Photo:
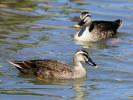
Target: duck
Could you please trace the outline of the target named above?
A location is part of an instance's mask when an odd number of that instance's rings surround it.
[[[12,61],[8,60],[8,62],[15,66],[19,71],[25,74],[29,75],[33,75],[39,78],[51,78],[66,79],[71,78],[69,79],[79,78],[83,78],[87,77],[87,73],[85,69],[83,67],[81,63],[84,62],[85,62],[90,65],[96,68],[98,68],[98,67],[92,60],[89,55],[87,51],[80,49],[79,48],[75,54],[74,53],[73,60],[74,68],[73,68],[66,64],[62,62],[55,60],[50,59],[38,60],[33,60],[17,61]]]
[[[105,21],[101,20],[97,21],[92,21],[91,16],[89,12],[82,12],[80,16],[80,21],[78,22],[79,23],[74,26],[78,28],[80,27],[80,30],[79,30],[75,33],[73,37],[74,37],[74,40],[81,41],[91,42],[92,40],[92,42],[104,40],[112,37],[116,34],[117,30],[122,26],[122,20],[120,19],[113,21]]]

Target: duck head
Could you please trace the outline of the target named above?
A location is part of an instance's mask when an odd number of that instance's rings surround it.
[[[79,20],[78,24],[75,25],[75,27],[80,27],[84,25],[85,26],[90,26],[92,22],[90,13],[88,12],[83,12],[82,14],[81,12],[80,18],[80,22]]]
[[[74,56],[77,61],[80,62],[85,62],[90,65],[96,68],[98,68],[98,67],[92,60],[89,55],[87,51],[79,49]]]

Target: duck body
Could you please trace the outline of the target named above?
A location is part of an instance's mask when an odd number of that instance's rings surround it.
[[[119,29],[122,25],[122,21],[119,19],[115,21],[91,21],[91,17],[89,13],[90,12],[83,12],[80,17],[80,20],[78,24],[74,26],[78,26],[78,27],[82,26],[81,29],[74,34],[74,39],[80,41],[100,41],[105,39],[110,38],[114,36],[116,33],[118,28]]]
[[[81,59],[80,60],[83,60],[81,54],[78,54],[74,56],[74,66],[75,64],[74,68],[72,68],[66,64],[63,63],[58,61],[49,59],[41,60],[35,60],[19,61],[7,61],[10,63],[16,66],[17,69],[21,72],[25,74],[32,75],[34,75],[38,77],[45,78],[62,78],[60,79],[69,78],[78,78],[85,77],[87,76],[87,72],[86,71],[82,66],[81,62],[80,62],[78,57],[77,55],[81,56]],[[92,61],[88,61],[92,66],[96,66],[96,64]]]

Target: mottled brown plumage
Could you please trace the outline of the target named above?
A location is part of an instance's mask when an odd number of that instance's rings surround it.
[[[74,38],[75,40],[84,41],[98,41],[112,37],[116,34],[118,28],[119,29],[121,27],[122,23],[123,22],[119,19],[115,21],[91,21],[91,17],[89,13],[90,12],[83,12],[80,17],[80,22],[78,23],[79,24],[74,26],[78,27],[82,26],[81,29],[74,34]]]
[[[86,77],[86,72],[84,68],[82,67],[81,62],[85,62],[97,68],[96,64],[92,61],[88,54],[85,50],[78,50],[74,56],[74,68],[72,68],[66,64],[63,63],[55,60],[46,59],[44,60],[35,60],[19,61],[8,61],[12,64],[15,65],[17,69],[21,72],[25,74],[29,74],[34,75],[38,77],[49,78],[75,78]]]

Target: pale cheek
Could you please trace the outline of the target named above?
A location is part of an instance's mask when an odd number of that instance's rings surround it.
[[[91,25],[91,20],[90,19],[84,24],[87,25]]]
[[[84,61],[83,57],[79,57],[79,61],[81,62],[85,62]]]
[[[91,19],[90,18],[87,22],[87,23],[91,23]]]
[[[90,19],[89,18],[85,18],[84,22],[88,22]]]

